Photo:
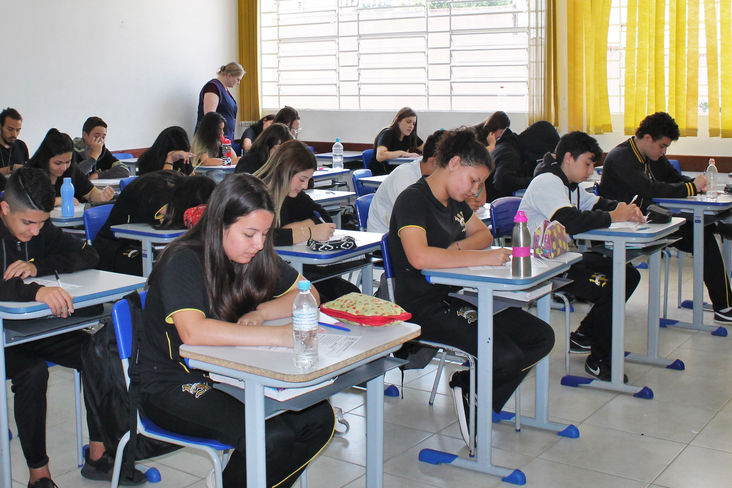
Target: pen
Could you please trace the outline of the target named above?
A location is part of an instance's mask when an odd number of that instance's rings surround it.
[[[630,202],[629,205],[633,204],[634,202],[638,197],[637,193]]]
[[[348,332],[350,332],[350,329],[346,327],[339,325],[329,323],[325,322],[319,321],[319,325],[331,328]]]
[[[57,286],[60,288],[62,288],[62,285],[61,285],[59,273],[55,270],[54,269],[54,273],[56,280]]]
[[[314,210],[313,213],[316,218],[320,220],[321,223],[326,223],[319,212],[316,210]]]

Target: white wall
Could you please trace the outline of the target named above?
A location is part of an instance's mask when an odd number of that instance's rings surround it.
[[[199,91],[205,82],[214,77],[220,66],[237,59],[237,8],[235,0],[70,0],[3,1],[2,14],[2,67],[0,71],[0,107],[11,106],[19,110],[24,119],[20,138],[26,141],[32,154],[49,128],[56,127],[74,137],[81,135],[81,126],[88,115],[100,115],[109,125],[108,146],[112,149],[148,147],[163,128],[172,125],[181,125],[192,135]]]

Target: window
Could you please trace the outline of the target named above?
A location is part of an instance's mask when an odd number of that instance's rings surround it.
[[[528,108],[528,52],[529,36],[527,0],[433,1],[429,0],[272,0],[260,3],[261,63],[263,106],[273,108],[287,105],[312,109],[393,109],[407,105],[417,110],[478,111],[501,109],[512,112],[526,112]]]

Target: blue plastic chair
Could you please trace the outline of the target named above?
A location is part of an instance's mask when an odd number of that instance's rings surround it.
[[[119,160],[129,159],[133,159],[134,155],[131,153],[118,152],[120,153],[113,153],[111,154]]]
[[[189,447],[206,453],[211,459],[213,463],[217,488],[222,488],[222,461],[217,451],[230,451],[232,447],[212,439],[207,439],[188,436],[168,431],[159,427],[148,419],[140,416],[139,410],[137,416],[137,433],[146,437],[185,447]],[[112,316],[119,356],[121,361],[127,387],[129,387],[130,380],[128,375],[129,359],[132,353],[132,321],[128,301],[124,299],[117,302],[114,306]],[[115,488],[118,486],[124,449],[130,437],[130,432],[126,432],[120,440],[117,447],[111,487]],[[146,292],[140,294],[143,305],[145,300]]]
[[[674,159],[668,159],[668,162],[681,174],[682,172],[679,161]]]
[[[490,203],[491,228],[494,238],[499,239],[511,234],[514,224],[513,220],[518,210],[521,201],[521,197],[509,196],[499,198]]]
[[[83,218],[87,241],[91,244],[95,237],[106,222],[111,211],[114,205],[112,203],[89,208],[84,211]]]
[[[369,168],[369,164],[373,158],[374,153],[374,149],[367,149],[362,152],[362,159],[364,167],[368,169]]]
[[[368,177],[372,176],[372,171],[369,169],[357,169],[352,172],[352,177],[353,187],[356,194],[359,197],[369,193],[374,193],[375,189],[366,187],[359,181],[361,178]]]
[[[355,202],[355,208],[359,227],[361,231],[367,231],[367,224],[370,205],[372,201],[374,194],[370,192],[369,194],[363,195],[357,198]]]
[[[126,186],[132,182],[138,176],[131,176],[129,177],[120,179],[119,183],[119,187],[121,193],[122,192]]]

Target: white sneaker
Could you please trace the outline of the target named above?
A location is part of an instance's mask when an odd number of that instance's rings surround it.
[[[458,386],[454,386],[452,389],[453,402],[461,434],[467,446],[470,446],[470,436],[468,422],[468,415],[469,403],[467,400],[467,395],[463,395],[462,387]]]

